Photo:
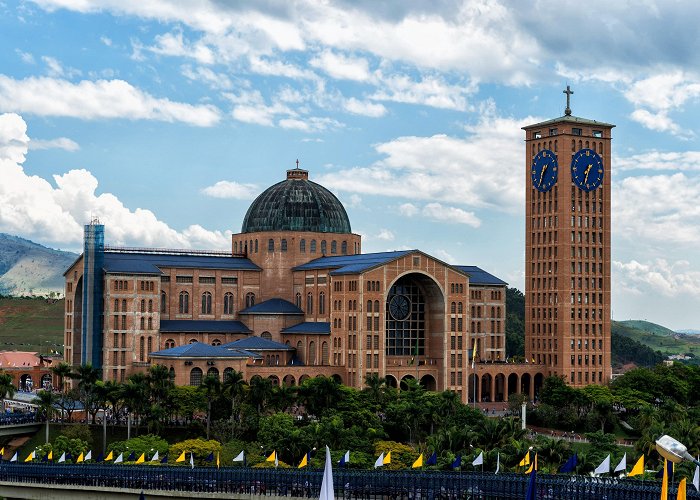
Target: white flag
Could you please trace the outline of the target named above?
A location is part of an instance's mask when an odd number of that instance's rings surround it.
[[[243,461],[245,460],[245,454],[243,449],[233,460],[234,462]]]
[[[190,464],[192,469],[194,468],[194,464],[193,453],[191,453],[190,456]]]
[[[65,462],[66,458],[66,454],[67,453],[63,452],[58,461],[58,463],[60,463]]]
[[[18,452],[15,452],[15,453],[11,459],[10,462],[17,462],[18,460]]]
[[[326,458],[319,500],[334,500],[334,491],[332,471],[332,461],[330,451],[328,446],[326,446]]]
[[[622,458],[621,460],[614,470],[614,472],[618,472],[623,471],[621,472],[626,472],[626,453],[625,453]]]
[[[384,463],[384,454],[383,451],[375,462],[374,467],[375,468],[382,467]]]
[[[606,474],[610,472],[610,455],[608,455],[598,467],[594,470],[594,474]]]
[[[86,455],[85,454],[84,460],[90,460],[92,458],[91,454],[91,450],[89,450]]]
[[[275,468],[277,468],[279,463],[278,456],[278,455],[275,450]]]
[[[159,461],[159,453],[157,449],[154,455],[151,460],[152,462],[156,462]]]
[[[473,466],[482,465],[483,465],[483,451],[482,451],[479,456],[476,457],[472,463]]]
[[[123,461],[123,453],[120,453],[119,455],[114,461],[115,465],[117,463],[122,463]]]
[[[700,492],[700,466],[696,466],[696,467],[693,480],[693,484],[698,492],[699,490]]]
[[[495,473],[498,474],[500,470],[500,453],[498,453],[497,456],[497,467]]]

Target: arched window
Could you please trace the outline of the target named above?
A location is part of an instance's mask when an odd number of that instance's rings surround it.
[[[145,329],[145,319],[146,318],[142,317],[140,319],[140,329],[143,330]]]
[[[306,249],[306,243],[305,239],[301,239],[300,242],[300,253],[305,253]]]
[[[379,302],[377,299],[374,303],[374,311],[377,312],[381,312],[379,306]]]
[[[457,307],[457,312],[458,314],[462,314],[463,312],[463,304],[462,302],[458,302]]]
[[[211,341],[211,345],[214,346],[220,346],[221,344],[221,340],[219,339],[214,339]]]
[[[234,314],[234,297],[232,293],[231,292],[227,292],[224,296],[224,309],[223,314],[227,315],[231,315]]]
[[[254,242],[254,252],[257,253],[258,253],[258,242],[257,238]]]
[[[210,315],[212,310],[212,296],[210,292],[205,292],[202,294],[201,313],[202,314]]]
[[[236,242],[234,242],[234,253],[238,253],[238,243]]]
[[[114,304],[114,312],[119,312],[119,299],[115,299]]]
[[[318,313],[321,315],[325,314],[325,292],[320,292],[319,295]]]
[[[127,303],[126,299],[123,299],[122,302],[122,312],[126,312],[127,310]]]
[[[145,337],[140,337],[139,348],[139,361],[143,362],[144,360],[145,341]]]
[[[213,377],[219,380],[219,373],[218,369],[214,367],[210,367],[207,372],[207,377]]]
[[[274,252],[274,239],[270,238],[268,241],[268,252]]]
[[[282,252],[286,252],[287,250],[287,240],[285,239],[281,239],[281,250]]]
[[[148,304],[148,311],[149,313],[153,312],[153,300],[151,299],[149,299]]]
[[[321,364],[325,366],[329,365],[329,349],[328,342],[324,341],[322,344],[321,363]]]
[[[313,314],[313,295],[310,291],[309,293],[307,293],[306,313],[309,314]]]
[[[301,293],[297,292],[295,298],[295,305],[299,308],[301,309],[302,303]]]
[[[261,338],[268,340],[272,340],[272,336],[270,332],[269,331],[265,331],[261,333]]]
[[[190,339],[188,343],[191,344],[197,343],[199,341],[196,339]]]
[[[201,369],[197,367],[196,367],[191,370],[190,375],[190,386],[200,386],[202,382],[202,377],[203,373]]]
[[[315,349],[316,349],[315,343],[316,342],[312,341],[309,344],[309,349],[308,358],[309,360],[308,364],[314,366],[312,365],[316,365],[316,353]]]
[[[298,341],[296,347],[296,356],[300,362],[304,363],[305,361],[305,355],[302,341]]]
[[[368,300],[367,303],[367,313],[372,313],[373,309],[372,308],[372,304],[373,304],[371,300]]]
[[[145,299],[141,299],[140,304],[140,312],[145,312]]]
[[[179,313],[182,314],[188,314],[189,312],[189,293],[185,291],[181,291],[179,295]]]
[[[337,243],[334,239],[331,243],[331,254],[336,254],[337,252]]]
[[[175,346],[175,341],[172,339],[168,339],[165,341],[164,348],[167,349],[174,348]]]
[[[456,312],[456,304],[455,302],[451,302],[450,310],[451,314],[455,314]]]
[[[322,240],[321,243],[321,251],[322,255],[326,255],[327,251],[327,242],[324,240]]]
[[[175,377],[176,376],[174,367],[170,367],[169,372],[169,377],[171,381],[174,381]]]
[[[341,253],[342,255],[346,255],[347,253],[347,242],[345,241],[344,240],[341,244]]]
[[[228,367],[224,369],[223,374],[223,381],[225,382],[231,378],[232,378],[234,373],[234,369],[230,367]]]
[[[167,296],[165,291],[161,291],[161,301],[160,310],[161,314],[166,314],[167,312]]]
[[[152,340],[152,336],[149,336],[147,342],[147,350],[146,355],[148,358],[150,354],[153,350]]]
[[[316,249],[317,245],[316,244],[316,240],[314,239],[312,239],[310,245],[310,253],[316,253]]]
[[[255,294],[251,292],[250,292],[246,294],[246,308],[251,307],[254,305],[255,305]]]

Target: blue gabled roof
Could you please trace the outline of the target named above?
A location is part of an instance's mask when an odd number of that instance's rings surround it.
[[[142,252],[130,250],[122,252],[106,250],[104,256],[104,263],[103,268],[105,272],[114,273],[120,272],[146,274],[162,274],[160,267],[167,267],[207,269],[240,270],[249,270],[260,271],[259,267],[246,258],[237,256],[217,255],[202,253],[188,253],[184,251],[174,251],[170,254],[166,249],[161,252],[155,251]]]
[[[280,333],[287,334],[331,334],[330,322],[303,322],[296,325],[283,329]]]
[[[470,280],[470,284],[477,285],[509,285],[504,281],[500,280],[500,279],[476,266],[453,266],[469,275]]]
[[[339,256],[322,257],[296,267],[292,270],[334,269],[331,274],[353,274],[362,272],[366,270],[386,263],[397,259],[416,250],[397,251]]]
[[[221,346],[213,346],[204,343],[196,342],[191,344],[187,344],[151,353],[150,356],[155,357],[166,357],[189,358],[193,357],[216,358],[248,358],[252,357],[259,358],[260,356],[254,353],[238,349],[228,349]]]
[[[259,303],[240,311],[239,314],[304,314],[304,312],[294,304],[281,298],[274,298]]]
[[[247,338],[241,339],[222,345],[221,347],[232,349],[256,351],[271,350],[279,351],[284,350],[286,351],[295,349],[291,346],[270,340],[260,337],[251,336]]]
[[[160,320],[160,333],[167,333],[194,332],[221,333],[243,333],[247,334],[252,332],[246,325],[239,321],[227,320]]]

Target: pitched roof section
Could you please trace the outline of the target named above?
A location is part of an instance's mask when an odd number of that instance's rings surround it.
[[[260,337],[251,336],[247,338],[241,339],[220,346],[229,349],[247,350],[256,352],[259,351],[292,351],[295,349],[288,345],[277,342]]]
[[[197,332],[218,333],[243,333],[248,334],[252,332],[246,325],[239,321],[227,320],[229,321],[215,320],[160,320],[160,333],[193,333]]]
[[[362,254],[339,256],[322,257],[296,267],[292,270],[335,269],[330,273],[334,275],[343,274],[354,274],[359,273],[397,259],[403,256],[416,251],[417,250],[405,250],[398,251]]]
[[[574,124],[578,124],[613,128],[615,125],[603,122],[578,117],[570,115],[566,115],[561,117],[548,120],[534,124],[522,127],[523,130],[527,130],[538,127],[541,127],[558,123],[566,122]]]
[[[290,314],[295,315],[304,314],[304,312],[294,304],[281,298],[274,298],[259,303],[240,311],[239,314]]]
[[[470,281],[470,285],[497,285],[506,286],[509,284],[476,266],[453,266],[469,275]]]
[[[302,323],[286,328],[281,331],[282,334],[331,334],[330,322],[302,322]]]
[[[162,274],[161,269],[170,267],[221,270],[247,270],[260,271],[259,267],[246,258],[230,255],[201,252],[173,251],[149,251],[136,249],[112,250],[105,250],[103,270],[107,273],[127,273],[150,274],[158,275]]]
[[[221,346],[212,346],[204,343],[196,342],[191,344],[187,344],[155,352],[148,354],[152,357],[165,357],[188,358],[198,357],[203,358],[250,358],[252,357],[260,359],[260,356],[254,353],[239,349],[228,349]]]

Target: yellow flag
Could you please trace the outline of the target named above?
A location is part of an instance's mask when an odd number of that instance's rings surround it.
[[[3,446],[0,450],[0,456],[4,455],[5,451]]]
[[[183,462],[185,461],[185,457],[186,453],[187,452],[183,451],[180,456],[176,459],[176,462]]]
[[[111,450],[105,459],[105,461],[109,461],[113,460],[113,453]]]
[[[79,456],[76,461],[76,463],[82,463],[84,460],[84,454],[81,452]]]
[[[266,461],[270,462],[274,462],[276,459],[276,451],[273,451],[271,455],[266,458]]]
[[[686,500],[686,482],[687,478],[683,478],[680,482],[678,488],[677,496],[677,500]]]
[[[53,460],[53,456],[52,451],[53,450],[49,451],[47,459],[49,460]]]
[[[528,451],[525,456],[520,462],[518,465],[521,467],[527,466],[530,465],[530,455],[529,451]]]
[[[145,453],[141,453],[143,454],[136,460],[135,464],[144,463],[145,461]]]
[[[391,451],[389,451],[385,456],[383,460],[383,464],[390,464],[391,462]]]
[[[217,452],[216,461],[217,468],[221,467],[220,466],[220,456],[219,452]]]
[[[418,468],[423,466],[423,454],[421,453],[417,459],[415,461],[412,466],[412,468]]]
[[[298,468],[302,468],[308,465],[307,454],[305,454],[298,466]]]
[[[630,477],[643,474],[644,472],[644,455],[642,455],[638,460],[628,475],[628,477]]]
[[[664,459],[664,466],[662,483],[661,490],[660,500],[668,500],[668,472],[667,459]]]
[[[476,368],[475,367],[475,362],[477,354],[477,339],[474,339],[474,343],[472,355],[472,369]]]
[[[34,456],[34,452],[31,452],[24,461],[25,462],[31,462],[33,460]]]
[[[524,472],[527,474],[531,473],[534,469],[536,472],[537,468],[537,453],[536,453],[534,461],[530,464],[530,467]]]

